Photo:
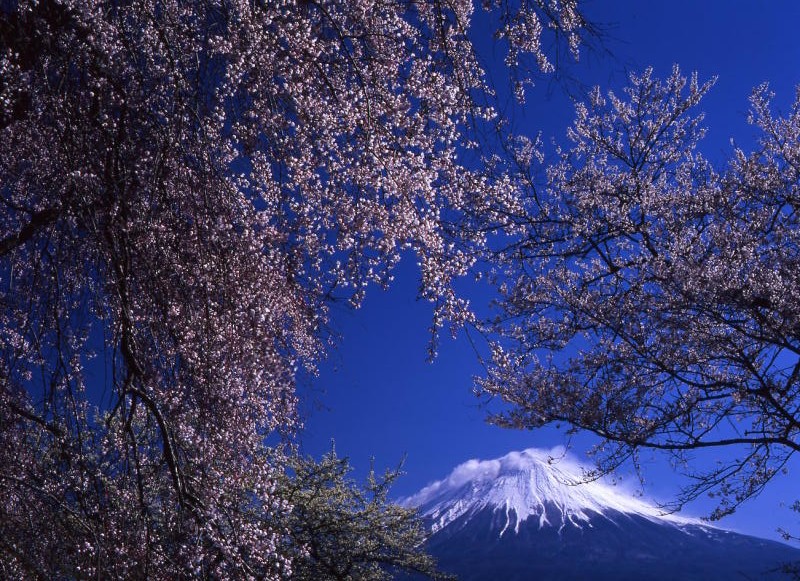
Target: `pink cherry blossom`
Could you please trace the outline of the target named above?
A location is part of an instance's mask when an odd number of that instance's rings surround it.
[[[468,270],[486,241],[481,229],[467,228],[484,210],[511,204],[514,196],[479,167],[463,162],[476,124],[494,123],[490,92],[469,40],[472,2],[341,0],[304,1],[18,0],[0,7],[0,504],[0,576],[7,578],[278,578],[290,575],[284,516],[291,508],[275,488],[284,463],[267,445],[298,429],[294,384],[298,368],[311,370],[327,346],[328,305],[340,299],[357,306],[370,283],[387,284],[402,253],[415,252],[421,266],[421,295],[437,303],[436,320],[465,321],[471,316],[451,284]],[[574,48],[581,21],[573,2],[526,1],[520,5],[507,32],[513,53],[546,64],[538,36],[563,30]],[[509,7],[489,6],[495,17]]]

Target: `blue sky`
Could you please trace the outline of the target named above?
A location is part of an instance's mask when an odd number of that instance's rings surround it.
[[[405,456],[405,475],[393,489],[397,496],[410,495],[432,481],[443,477],[457,464],[471,458],[491,458],[529,447],[547,448],[566,443],[562,432],[548,428],[536,431],[511,431],[486,425],[486,409],[472,393],[473,376],[482,374],[478,359],[463,333],[456,341],[443,336],[437,359],[432,363],[425,362],[431,313],[429,304],[416,300],[416,266],[408,259],[398,267],[395,285],[387,292],[374,287],[359,311],[334,310],[333,326],[342,338],[315,378],[301,388],[301,407],[306,426],[300,438],[304,451],[319,457],[335,438],[338,454],[350,457],[358,477],[365,473],[373,456],[379,468],[392,466]],[[611,56],[587,55],[571,71],[585,83],[620,89],[627,73],[652,65],[659,76],[666,76],[675,62],[687,73],[697,70],[702,81],[716,74],[719,80],[702,105],[709,133],[701,149],[712,161],[722,161],[731,148],[729,139],[746,146],[756,132],[745,123],[750,89],[768,80],[780,108],[788,109],[800,80],[800,3],[795,0],[596,0],[584,3],[588,16],[605,27]],[[747,533],[778,539],[777,526],[800,532],[800,516],[785,508],[800,496],[793,484],[800,473],[800,462],[795,462],[794,471],[776,481],[759,497],[719,524]],[[531,93],[522,121],[532,134],[541,129],[546,140],[553,136],[560,140],[572,118],[572,107],[564,92],[543,82]],[[681,483],[664,463],[654,462],[647,474],[646,494],[667,501]],[[579,459],[591,440],[580,436],[571,442],[573,452]],[[689,514],[701,515],[713,506],[707,500],[687,507]],[[482,51],[490,47],[482,41]]]

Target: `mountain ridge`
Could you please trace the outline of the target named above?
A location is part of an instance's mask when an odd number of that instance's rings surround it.
[[[625,490],[598,480],[586,482],[580,466],[566,455],[531,448],[490,460],[471,460],[456,467],[445,479],[432,483],[404,501],[407,506],[416,506],[431,531],[427,548],[438,560],[443,571],[453,573],[465,581],[514,580],[649,580],[720,581],[730,579],[785,579],[780,570],[784,564],[800,561],[800,551],[787,545],[714,527],[700,520],[667,513],[653,505],[627,494]]]
[[[582,468],[564,455],[532,448],[517,452],[512,452],[494,460],[470,460],[456,467],[447,478],[430,484],[414,495],[403,500],[404,504],[417,507],[422,515],[432,521],[433,533],[465,514],[472,514],[488,507],[506,511],[510,522],[512,513],[515,517],[515,531],[518,532],[520,524],[533,517],[538,518],[540,528],[546,525],[562,527],[570,524],[579,527],[590,520],[593,515],[604,515],[608,510],[678,524],[690,524],[715,528],[701,520],[672,514],[625,493],[620,488],[595,479],[587,480]],[[551,522],[553,515],[559,523]]]

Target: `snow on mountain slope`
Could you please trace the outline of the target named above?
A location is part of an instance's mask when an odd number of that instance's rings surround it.
[[[536,449],[529,449],[519,452],[513,452],[494,460],[470,460],[456,467],[446,479],[432,483],[415,495],[404,500],[404,504],[418,507],[422,515],[430,520],[433,533],[462,517],[469,518],[488,508],[505,517],[500,536],[512,530],[518,532],[521,523],[533,518],[540,528],[549,526],[561,529],[569,524],[578,527],[589,525],[592,518],[620,513],[640,516],[665,524],[706,526],[701,521],[667,514],[660,509],[628,494],[619,488],[597,480],[586,482],[580,466],[562,454]]]
[[[758,579],[782,581],[785,566],[800,562],[800,550],[783,544],[705,525],[702,521],[670,515],[617,487],[599,480],[586,483],[581,466],[561,452],[529,449],[492,460],[471,460],[455,468],[445,479],[435,482],[404,502],[417,507],[432,530],[425,548],[435,557],[442,571],[456,575],[461,581],[582,581],[588,579],[595,581],[727,581],[731,579]]]

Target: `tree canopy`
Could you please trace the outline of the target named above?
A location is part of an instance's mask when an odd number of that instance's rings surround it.
[[[412,251],[421,265],[420,295],[436,303],[436,325],[470,317],[451,285],[454,278],[467,271],[487,239],[481,224],[516,204],[512,190],[475,155],[466,163],[476,128],[495,119],[491,93],[467,35],[472,17],[472,2],[336,0],[274,2],[138,0],[3,0],[0,4],[0,496],[0,571],[5,578],[277,578],[292,573],[292,554],[283,550],[290,506],[275,487],[285,469],[264,442],[297,429],[294,384],[298,368],[310,368],[326,348],[327,304],[343,298],[357,304],[370,282],[387,283],[402,252]],[[550,69],[542,38],[553,34],[576,50],[582,21],[574,0],[483,3],[508,50],[508,64],[523,75],[530,65]]]
[[[697,150],[704,131],[698,106],[713,83],[684,77],[676,67],[667,79],[657,79],[651,70],[633,76],[623,94],[593,92],[587,102],[579,104],[568,136],[572,144],[549,169],[546,191],[529,191],[525,212],[514,219],[524,232],[500,259],[505,267],[491,371],[479,385],[512,405],[493,419],[501,425],[530,428],[558,421],[601,436],[596,452],[601,470],[611,470],[644,449],[666,450],[691,477],[681,501],[709,492],[720,495],[716,518],[732,511],[743,501],[758,493],[800,448],[800,227],[800,94],[785,117],[772,113],[767,85],[753,91],[749,120],[761,135],[753,152],[735,148],[726,167],[714,168]],[[737,451],[703,467],[690,461],[695,450],[717,447]]]
[[[285,479],[286,498],[295,508],[289,518],[289,537],[298,554],[294,559],[292,579],[314,581],[355,579],[365,581],[391,580],[400,572],[444,579],[449,578],[437,572],[433,558],[423,552],[427,534],[414,509],[391,504],[387,498],[391,486],[400,475],[399,469],[387,471],[382,477],[371,470],[364,486],[359,486],[350,480],[350,466],[348,461],[337,456],[334,449],[317,462],[306,458],[293,458],[289,463],[293,474]]]

